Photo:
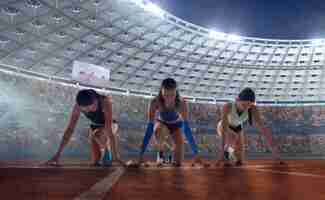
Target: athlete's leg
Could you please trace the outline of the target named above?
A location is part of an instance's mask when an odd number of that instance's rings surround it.
[[[101,158],[101,145],[100,143],[97,135],[99,134],[100,130],[96,129],[92,130],[93,129],[89,129],[89,133],[91,145],[91,157],[92,161],[95,165],[98,164]]]
[[[180,166],[182,162],[184,154],[184,140],[182,135],[181,128],[177,128],[173,130],[171,134],[175,144],[175,164],[176,166]]]

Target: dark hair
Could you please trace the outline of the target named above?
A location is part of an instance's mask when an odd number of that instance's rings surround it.
[[[239,100],[246,101],[256,102],[255,101],[255,92],[250,88],[245,88],[239,93],[238,98],[239,96]]]
[[[94,103],[94,101],[97,97],[98,94],[97,94],[95,90],[90,89],[86,89],[84,90],[80,90],[77,95],[76,97],[76,101],[79,106],[88,106]]]
[[[172,78],[167,78],[163,80],[161,86],[161,88],[170,89],[175,89],[177,88],[177,84],[175,80]]]
[[[177,108],[180,104],[180,96],[178,91],[177,90],[177,85],[176,81],[172,78],[167,78],[163,80],[159,91],[158,98],[160,102],[161,102],[163,106],[165,104],[164,99],[162,95],[162,89],[165,89],[170,90],[175,89],[176,91],[176,97],[175,104]]]

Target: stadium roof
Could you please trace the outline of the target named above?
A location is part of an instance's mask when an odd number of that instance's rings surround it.
[[[2,0],[0,4],[0,63],[22,69],[47,75],[69,79],[71,76],[73,60],[77,60],[102,66],[111,70],[111,87],[156,93],[159,88],[162,78],[173,77],[179,82],[179,90],[183,95],[197,97],[204,97],[220,99],[233,99],[243,87],[251,87],[255,89],[259,100],[282,100],[287,101],[308,100],[324,100],[325,92],[324,82],[325,40],[278,40],[244,37],[216,32],[184,21],[161,9],[148,1],[138,0]]]

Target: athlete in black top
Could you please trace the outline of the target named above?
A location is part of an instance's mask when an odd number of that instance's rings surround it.
[[[110,145],[112,149],[113,161],[116,161],[123,165],[125,164],[119,159],[116,144],[116,140],[112,132],[112,102],[110,96],[105,96],[98,94],[95,90],[89,89],[79,91],[76,97],[76,103],[73,108],[67,127],[65,129],[62,141],[59,148],[57,153],[46,163],[52,165],[57,165],[61,154],[64,148],[69,141],[72,135],[77,123],[81,112],[91,121],[90,129],[92,156],[93,164],[96,166],[101,158],[101,147],[99,143],[99,138],[109,138]],[[105,144],[105,142],[102,143]]]

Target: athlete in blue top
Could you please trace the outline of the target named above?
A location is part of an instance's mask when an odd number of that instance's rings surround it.
[[[202,162],[198,155],[198,148],[192,135],[191,130],[189,126],[188,119],[187,103],[179,94],[177,90],[177,85],[175,80],[171,78],[166,78],[168,79],[163,80],[158,96],[152,100],[149,107],[148,116],[149,121],[147,127],[146,131],[141,148],[139,159],[139,164],[143,163],[143,155],[146,149],[151,137],[154,132],[154,123],[156,123],[156,131],[159,133],[164,126],[164,129],[168,129],[174,141],[175,145],[175,159],[174,166],[181,166],[183,156],[184,152],[183,151],[184,141],[181,133],[182,129],[190,145],[194,155],[194,160],[196,164]],[[157,117],[155,120],[155,115]]]

